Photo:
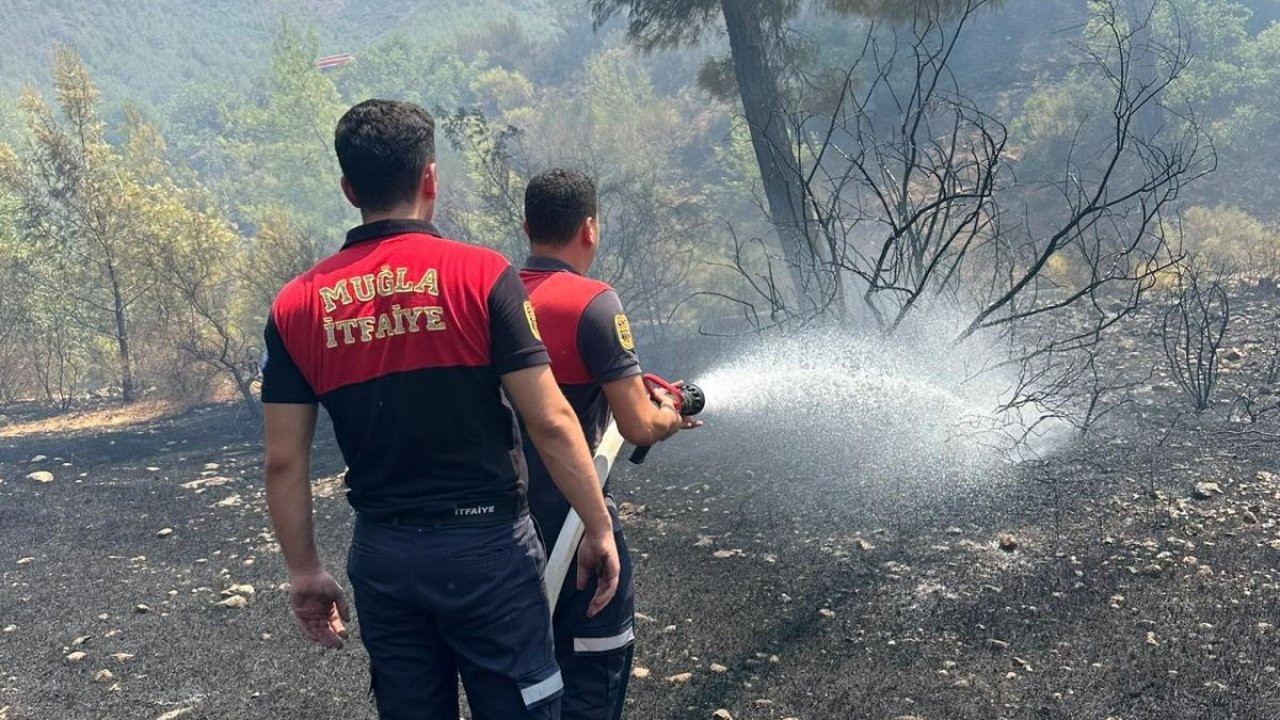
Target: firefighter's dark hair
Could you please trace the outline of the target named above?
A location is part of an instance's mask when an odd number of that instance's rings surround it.
[[[568,243],[587,218],[596,217],[598,210],[597,190],[594,182],[582,172],[570,169],[556,168],[539,174],[530,181],[525,191],[525,218],[532,243],[560,246]]]
[[[335,132],[334,145],[341,169],[361,209],[376,211],[385,210],[413,199],[425,168],[435,160],[435,133],[434,120],[426,110],[415,104],[388,100],[370,99],[353,106],[339,120]]]

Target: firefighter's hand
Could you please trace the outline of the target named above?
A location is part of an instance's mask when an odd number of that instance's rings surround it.
[[[587,611],[587,617],[593,617],[606,607],[613,598],[618,586],[620,571],[618,554],[611,528],[603,534],[589,533],[583,537],[577,553],[577,589],[582,590],[586,589],[592,576],[597,577],[597,588]]]
[[[658,405],[660,409],[668,411],[677,416],[678,420],[670,426],[669,430],[659,439],[666,440],[680,430],[694,429],[703,426],[702,422],[689,416],[681,415],[676,409],[676,397],[663,388],[657,386],[651,390],[651,397],[654,403]],[[684,381],[678,381],[674,385],[679,388]]]
[[[660,407],[669,406],[674,407],[676,403],[676,397],[665,388],[654,386],[649,391],[652,402]]]
[[[664,388],[656,387],[651,390],[650,398],[656,404],[661,415],[665,418],[662,427],[658,428],[657,440],[662,441],[670,438],[682,428],[683,418],[676,409],[676,398]]]
[[[337,649],[342,647],[348,635],[344,622],[350,622],[350,612],[341,586],[322,568],[313,572],[290,575],[290,603],[296,620],[305,637],[325,647]]]

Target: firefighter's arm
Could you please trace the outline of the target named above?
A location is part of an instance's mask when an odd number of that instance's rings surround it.
[[[502,375],[503,386],[524,422],[528,435],[547,467],[554,482],[582,519],[588,533],[612,533],[612,524],[584,435],[574,412],[556,384],[549,366],[541,365]]]
[[[312,518],[312,499],[310,489],[310,450],[315,428],[318,407],[313,404],[289,404],[265,403],[264,407],[265,453],[264,472],[268,508],[290,573],[306,573],[322,569],[314,540]]]
[[[500,378],[507,395],[524,421],[528,435],[544,461],[552,479],[582,519],[588,535],[595,533],[612,535],[612,526],[588,446],[574,411],[559,389],[549,365],[549,358],[538,334],[533,308],[515,271],[507,266],[495,282],[488,299],[490,322],[490,363]]]
[[[602,388],[620,433],[627,442],[637,446],[650,446],[675,434],[684,424],[684,419],[676,412],[674,400],[663,391],[656,396],[660,404],[655,404],[644,384],[641,376],[637,374],[602,384]]]
[[[593,615],[609,603],[616,591],[619,572],[619,561],[613,535],[612,523],[590,453],[577,417],[560,390],[548,365],[537,365],[501,375],[503,387],[524,422],[528,438],[534,444],[554,483],[582,519],[585,527],[584,538],[578,554],[579,567],[578,586],[584,589],[592,573],[598,575],[599,583],[587,615]]]
[[[342,589],[324,568],[317,551],[314,538],[310,481],[310,450],[316,424],[317,408],[315,404],[291,403],[263,403],[266,453],[264,468],[267,506],[290,575],[290,599],[296,620],[307,638],[328,647],[340,648],[347,635],[343,621],[351,618]]]

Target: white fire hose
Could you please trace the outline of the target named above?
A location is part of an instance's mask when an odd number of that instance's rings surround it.
[[[544,589],[548,598],[551,611],[553,613],[570,564],[574,559],[585,529],[580,516],[571,508],[549,555],[544,575]],[[624,441],[614,422],[611,420],[594,455],[595,470],[602,489],[606,481]]]

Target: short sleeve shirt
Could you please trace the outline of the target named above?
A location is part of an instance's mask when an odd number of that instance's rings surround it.
[[[617,294],[608,284],[579,275],[569,265],[551,258],[533,257],[528,259],[520,274],[530,297],[557,382],[577,414],[590,448],[594,453],[612,417],[602,386],[607,383],[642,374],[629,323]],[[529,503],[548,543],[554,542],[570,506],[553,484],[534,448],[526,447],[526,456],[529,469]]]
[[[337,441],[347,463],[348,499],[357,510],[382,515],[410,509],[446,509],[455,505],[520,495],[526,488],[526,473],[516,418],[501,389],[500,375],[549,362],[545,348],[537,336],[533,310],[517,272],[496,252],[444,239],[430,223],[394,219],[352,229],[342,250],[289,283],[277,296],[266,325],[262,397],[265,403],[322,403],[331,417]]]

